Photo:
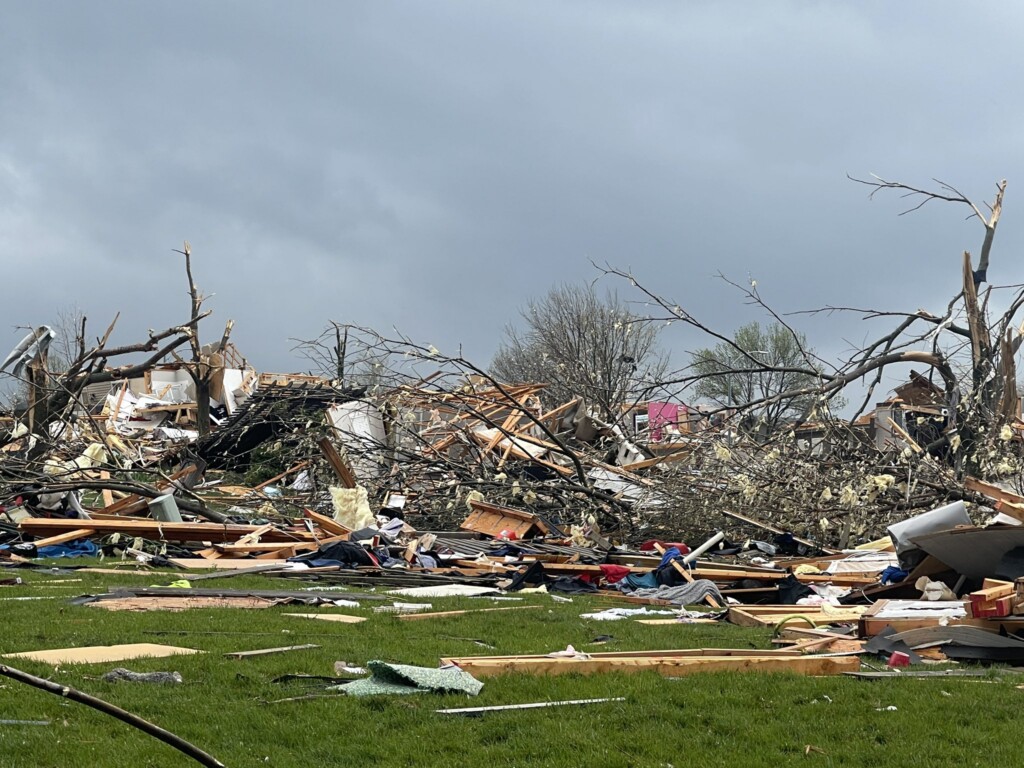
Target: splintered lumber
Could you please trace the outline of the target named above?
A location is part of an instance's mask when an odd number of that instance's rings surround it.
[[[294,651],[319,648],[321,646],[314,644],[304,644],[300,645],[269,648],[237,652],[225,653],[224,656],[228,658],[239,659],[269,655]]]
[[[322,437],[318,444],[322,452],[328,460],[336,474],[342,482],[343,487],[351,489],[357,487],[357,481],[351,469],[341,456],[327,437]]]
[[[144,519],[126,519],[122,520],[89,520],[87,525],[98,534],[121,533],[126,535],[158,540],[232,543],[244,536],[260,529],[260,526],[208,523],[170,523]],[[19,523],[19,529],[34,535],[49,536],[81,529],[84,521],[46,518],[26,518]],[[265,541],[299,543],[313,541],[312,535],[305,531],[287,531],[274,528],[265,532],[262,536]]]
[[[964,488],[979,494],[991,500],[996,510],[1016,519],[1024,522],[1024,497],[973,477],[967,477],[964,481]]]
[[[1024,497],[1001,488],[993,484],[985,482],[973,477],[969,476],[964,479],[964,488],[979,494],[994,501],[1005,502],[1016,505],[1024,505]]]
[[[739,521],[768,531],[782,536],[788,532],[763,521],[757,520],[732,511],[722,510],[722,514],[728,517]],[[822,546],[801,538],[793,536],[792,540],[809,548],[830,554],[840,554],[837,550],[829,549]]]
[[[283,479],[289,475],[302,469],[303,469],[309,465],[309,461],[302,461],[285,471],[265,481],[254,487],[254,490],[258,491]]]
[[[104,506],[107,507],[111,506],[115,503],[114,500],[112,491],[106,488],[101,490],[101,496]],[[102,470],[100,473],[100,480],[110,480],[110,472],[106,470]]]
[[[883,600],[876,601],[863,615],[859,623],[859,633],[861,637],[872,637],[890,626],[899,633],[922,628],[975,623],[980,626],[986,625],[985,621],[968,618],[963,601],[919,601]],[[994,631],[998,631],[998,627],[993,627]]]
[[[458,610],[438,612],[423,613],[400,614],[395,617],[400,620],[410,621],[457,616],[472,614],[489,613],[493,612],[538,609],[543,606],[515,606],[513,607],[505,607],[481,609]]]
[[[522,672],[547,675],[572,674],[594,674],[604,672],[632,672],[655,671],[666,677],[678,677],[707,672],[730,671],[785,672],[814,676],[835,675],[860,669],[860,660],[856,657],[830,657],[758,655],[759,656],[627,657],[570,659],[566,658],[523,659],[516,657],[478,659],[473,657],[446,659],[476,677],[487,677],[510,672]]]
[[[692,453],[692,449],[688,446],[671,453],[665,454],[654,458],[642,460],[621,466],[622,469],[631,472],[649,468],[665,463],[679,461],[689,458]]]
[[[142,658],[157,658],[178,655],[188,655],[202,653],[202,651],[188,648],[146,643],[70,648],[2,654],[4,658],[18,658],[56,665],[96,663],[107,663]]]
[[[303,509],[303,515],[314,522],[321,528],[328,533],[341,537],[347,537],[352,531],[332,518],[315,512],[308,509]]]
[[[460,529],[472,531],[495,537],[505,530],[512,531],[521,539],[538,535],[546,535],[551,531],[538,516],[531,513],[480,501],[470,501],[471,513],[460,525]]]

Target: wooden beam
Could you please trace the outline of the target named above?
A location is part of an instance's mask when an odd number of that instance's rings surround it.
[[[704,672],[732,671],[784,672],[815,676],[835,675],[860,669],[860,660],[856,657],[819,657],[813,656],[785,657],[762,655],[758,656],[712,656],[685,658],[676,657],[580,659],[540,659],[522,660],[515,658],[478,660],[471,657],[447,659],[475,677],[487,677],[510,672],[522,672],[547,675],[572,674],[594,674],[604,672],[633,672],[656,671],[666,677],[678,677]]]
[[[321,647],[314,644],[304,644],[291,646],[260,649],[248,651],[225,653],[224,656],[228,658],[241,659],[287,652],[299,650],[314,649]]]
[[[94,520],[84,521],[96,533],[120,533],[156,540],[185,541],[232,543],[246,534],[258,529],[258,526],[205,523],[169,523],[145,519],[124,519],[120,520]],[[81,529],[83,521],[45,518],[26,518],[19,523],[19,529],[34,535],[49,536]],[[289,531],[276,528],[263,534],[266,540],[299,543],[311,541],[312,537],[307,531]]]
[[[283,472],[255,486],[254,490],[260,490],[284,478],[293,473],[305,468],[309,465],[309,461],[302,461]]]
[[[358,485],[356,479],[351,469],[344,461],[331,442],[327,437],[322,437],[318,444],[321,451],[326,457],[345,488],[354,488]]]
[[[96,530],[91,528],[80,528],[45,538],[36,540],[33,544],[37,549],[49,546],[59,545],[82,538],[87,538],[96,534]]]
[[[332,518],[312,511],[304,508],[303,513],[305,517],[317,523],[317,525],[325,531],[340,537],[342,536],[347,537],[352,531],[336,521]]]
[[[400,614],[396,615],[396,619],[407,621],[413,621],[437,618],[442,618],[472,614],[479,614],[483,613],[538,609],[543,606],[516,606],[514,607],[508,607],[481,609],[459,610],[439,612]]]
[[[768,523],[745,516],[741,514],[726,510],[722,510],[723,515],[747,524],[764,529],[776,534],[781,535],[789,532],[778,528]],[[793,541],[816,550],[824,552],[828,554],[838,554],[837,550],[826,548],[820,545],[799,537],[793,536]]]

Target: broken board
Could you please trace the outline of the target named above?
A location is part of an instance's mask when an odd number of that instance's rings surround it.
[[[728,621],[739,626],[752,627],[774,627],[786,619],[810,624],[815,627],[835,623],[857,623],[866,609],[858,606],[850,606],[839,609],[826,609],[816,606],[799,606],[793,605],[771,606],[760,606],[748,605],[729,608]]]
[[[329,621],[343,623],[360,623],[368,620],[364,617],[343,614],[323,613],[284,613],[283,616]]]
[[[471,513],[460,525],[460,529],[473,531],[497,538],[502,531],[513,531],[519,539],[529,538],[535,535],[546,535],[550,530],[539,517],[527,512],[479,501],[470,501]]]

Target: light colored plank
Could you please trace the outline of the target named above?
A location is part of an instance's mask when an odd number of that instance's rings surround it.
[[[516,658],[479,660],[472,657],[452,659],[460,668],[476,677],[487,677],[510,672],[522,672],[547,675],[572,674],[594,674],[604,672],[633,672],[656,671],[666,677],[677,677],[706,672],[729,671],[784,672],[806,675],[835,675],[860,669],[860,660],[856,657],[817,657],[813,656],[785,657],[763,655],[759,656],[727,657],[715,656],[685,658],[656,657],[652,658],[614,658],[577,660],[569,659],[534,659],[523,661]]]
[[[508,607],[481,609],[459,610],[439,612],[407,614],[396,615],[396,618],[404,621],[413,621],[437,618],[451,617],[472,614],[477,614],[504,611],[527,610],[543,608],[541,606],[516,606],[512,607]]]
[[[283,616],[327,621],[352,624],[365,622],[368,618],[344,614],[326,613],[284,613]]]
[[[225,653],[224,656],[228,658],[239,659],[269,655],[299,650],[314,649],[321,647],[314,644],[304,644],[300,645],[260,649],[248,651]]]
[[[24,659],[57,665],[64,664],[107,663],[142,658],[158,658],[179,655],[188,655],[202,653],[202,651],[188,648],[146,643],[137,643],[108,646],[91,646],[4,654],[2,658],[13,658]]]

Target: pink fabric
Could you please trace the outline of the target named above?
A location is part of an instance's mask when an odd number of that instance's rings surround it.
[[[664,431],[663,427],[667,424],[678,425],[680,406],[674,403],[666,403],[648,402],[648,425],[652,440],[656,442],[662,440],[664,435]]]

